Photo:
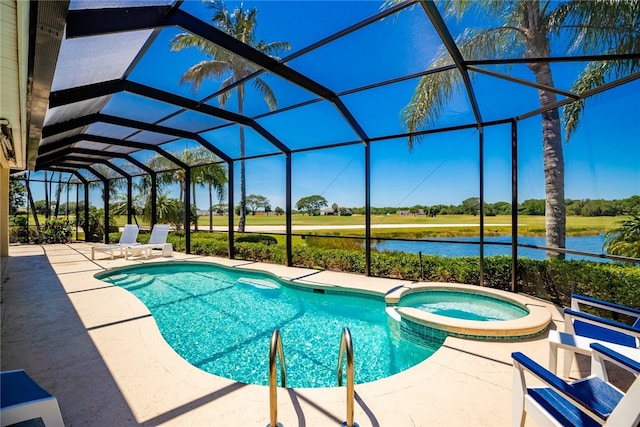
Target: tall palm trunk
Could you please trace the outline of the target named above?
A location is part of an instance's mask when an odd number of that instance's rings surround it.
[[[238,232],[245,232],[246,216],[246,187],[245,164],[244,158],[245,156],[245,138],[244,127],[241,123],[239,130],[240,134],[240,155],[241,159],[240,164],[240,215],[238,228]],[[237,88],[238,94],[238,105],[239,115],[243,115],[243,105],[244,91],[242,85]]]
[[[211,183],[209,182],[208,186],[209,196],[209,232],[213,231],[213,204],[212,191],[213,187]]]
[[[192,177],[192,196],[193,206],[195,207],[196,217],[194,227],[194,231],[199,231],[198,228],[198,217],[197,212],[196,193],[196,183],[194,179]]]
[[[57,220],[59,214],[59,210],[60,202],[62,187],[62,174],[63,173],[59,172],[59,179],[57,184],[56,193],[56,203],[55,207],[54,216]]]
[[[564,191],[564,163],[560,120],[558,110],[554,109],[545,112],[542,116],[543,150],[543,161],[545,181],[545,206],[546,240],[547,247],[564,248],[566,235],[566,215]],[[527,38],[528,54],[532,57],[548,57],[550,53],[549,41],[546,33],[540,24],[539,7],[538,2],[530,1],[528,9],[528,25]],[[550,87],[554,87],[553,80],[549,63],[533,63],[528,66],[533,71],[537,83]],[[557,99],[555,93],[539,90],[539,102],[542,107],[555,103]],[[547,253],[547,258],[557,257],[564,260],[564,255],[551,251]]]

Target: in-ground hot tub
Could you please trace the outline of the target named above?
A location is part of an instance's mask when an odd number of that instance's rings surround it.
[[[420,287],[399,289],[387,296],[387,312],[395,319],[401,322],[403,331],[422,339],[441,337],[446,335],[478,339],[519,339],[535,336],[543,332],[551,321],[551,312],[542,304],[536,304],[535,300],[527,296],[478,286],[459,284],[428,283]]]

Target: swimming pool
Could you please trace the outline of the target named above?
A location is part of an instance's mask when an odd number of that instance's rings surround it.
[[[169,262],[148,264],[109,271],[95,276],[99,279],[126,289],[143,302],[152,314],[165,340],[185,360],[204,371],[245,383],[267,385],[269,345],[272,332],[278,327],[282,338],[286,362],[288,387],[333,387],[337,385],[337,365],[341,333],[345,326],[350,329],[353,340],[356,384],[387,377],[407,369],[426,359],[440,347],[442,340],[417,342],[403,338],[399,324],[386,314],[384,298],[361,293],[341,293],[303,287],[282,281],[266,273],[224,267],[210,263],[184,262]]]

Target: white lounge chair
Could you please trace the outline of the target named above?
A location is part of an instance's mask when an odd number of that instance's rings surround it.
[[[116,251],[120,251],[120,256],[126,248],[135,244],[139,230],[138,226],[134,224],[128,224],[124,226],[122,234],[118,243],[96,246],[92,247],[92,251],[91,258],[93,260],[95,256],[95,252],[106,252],[110,253],[111,259],[114,259]]]
[[[148,244],[131,245],[124,250],[126,260],[130,256],[137,256],[144,255],[145,259],[148,259],[154,249],[164,250],[167,244],[166,241],[171,226],[167,224],[155,224],[152,229],[150,239]]]
[[[41,419],[42,423],[35,424],[32,422],[27,425],[43,425],[49,427],[64,427],[63,421],[57,400],[54,396],[43,389],[23,370],[13,370],[0,372],[1,405],[0,410],[0,422],[2,427],[20,424],[33,420]]]
[[[566,381],[547,370],[520,352],[512,354],[514,369],[512,426],[524,426],[526,415],[531,415],[539,425],[552,426],[637,426],[640,419],[640,350],[630,349],[638,353],[630,357],[620,354],[601,344],[591,344],[592,355],[601,366],[605,366],[604,361],[614,364],[634,374],[636,378],[626,391],[622,391],[597,374],[571,382]],[[530,373],[544,386],[529,386],[526,381]]]

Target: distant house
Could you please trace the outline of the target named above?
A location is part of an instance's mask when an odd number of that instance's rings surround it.
[[[331,208],[325,208],[320,211],[320,215],[336,215],[336,212]]]
[[[398,215],[404,216],[415,215],[413,216],[421,215],[425,215],[425,213],[423,209],[418,209],[417,211],[413,212],[412,212],[409,210],[400,210],[395,213]]]

